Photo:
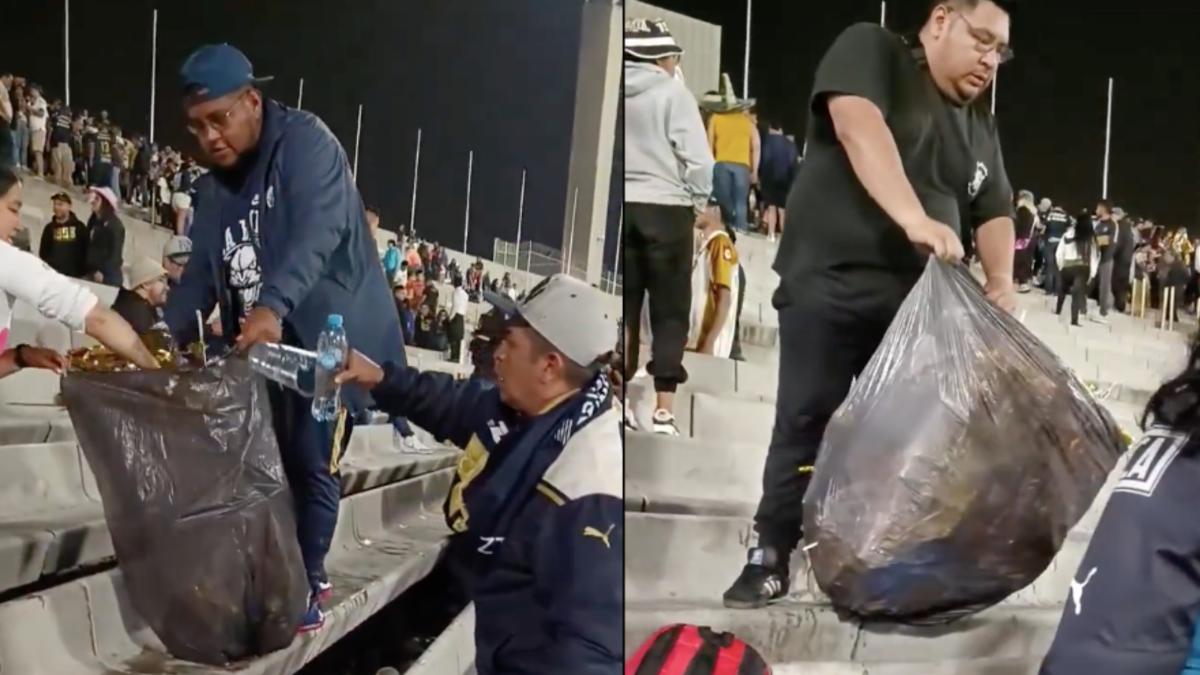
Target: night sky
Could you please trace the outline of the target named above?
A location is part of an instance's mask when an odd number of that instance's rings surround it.
[[[1200,3],[1154,0],[1118,4],[1129,9],[1109,9],[1096,3],[1067,0],[1029,0],[1014,20],[1012,37],[1016,58],[1000,70],[997,110],[1008,170],[1015,189],[1027,188],[1076,210],[1093,204],[1101,194],[1108,76],[1116,78],[1109,194],[1119,205],[1162,223],[1200,228],[1200,90],[1195,86],[1200,58],[1197,47]],[[778,115],[788,130],[803,138],[807,101],[818,60],[842,29],[856,22],[880,20],[879,0],[839,0],[816,3],[790,0],[753,0],[750,95],[758,99],[762,115]],[[745,0],[649,0],[653,4],[723,26],[722,62],[740,95],[745,37]],[[888,1],[889,27],[903,31],[919,28],[930,4],[924,0]]]
[[[73,108],[106,109],[123,129],[148,130],[150,92],[151,8],[159,7],[157,141],[177,147],[193,148],[182,124],[177,71],[191,50],[205,43],[230,42],[247,53],[259,75],[275,75],[265,94],[295,106],[300,78],[305,77],[304,108],[323,118],[352,158],[358,103],[365,105],[358,182],[366,202],[382,207],[385,229],[409,220],[417,129],[423,129],[416,226],[420,235],[462,248],[468,150],[475,149],[469,251],[491,258],[493,236],[515,238],[522,167],[529,168],[523,238],[560,247],[571,139],[582,0],[355,0],[349,4],[316,0],[206,0],[202,2],[169,2],[165,0],[77,0],[71,3],[71,80]],[[46,86],[49,100],[63,93],[62,1],[6,2],[0,13],[0,70],[12,70]],[[614,212],[605,263],[611,266],[617,223]],[[355,11],[328,11],[352,5]]]

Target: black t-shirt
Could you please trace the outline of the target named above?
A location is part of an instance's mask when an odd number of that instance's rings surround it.
[[[1117,233],[1116,227],[1111,219],[1105,219],[1097,222],[1095,226],[1095,231],[1096,239],[1099,249],[1101,262],[1109,262],[1113,260],[1115,252],[1114,240]]]
[[[98,131],[95,140],[95,151],[96,161],[102,163],[112,163],[114,154],[113,141],[113,137],[107,128],[103,128]]]
[[[865,191],[836,135],[826,102],[833,95],[852,95],[868,99],[880,109],[896,141],[909,180],[929,216],[955,229],[965,238],[969,231],[992,219],[1013,216],[1013,194],[1004,165],[995,120],[983,105],[956,106],[943,97],[925,67],[923,50],[910,47],[898,36],[875,24],[858,24],[844,31],[824,57],[816,72],[807,137],[808,154],[787,202],[787,224],[774,267],[785,282],[801,289],[807,278],[832,272],[878,272],[913,282],[924,269],[926,258],[909,242],[904,232]]]
[[[138,335],[145,334],[161,321],[158,311],[146,300],[133,291],[122,288],[118,292],[117,296],[112,306],[112,310],[126,320]]]
[[[68,144],[72,144],[72,117],[70,109],[65,107],[61,107],[55,113],[52,118],[53,128],[51,134],[51,145],[55,146],[61,143]]]
[[[1055,206],[1043,219],[1043,223],[1045,227],[1046,238],[1051,243],[1057,243],[1062,239],[1066,232],[1071,226],[1071,219],[1064,210]]]

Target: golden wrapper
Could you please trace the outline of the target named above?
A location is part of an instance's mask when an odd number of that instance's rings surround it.
[[[109,373],[132,372],[139,370],[137,366],[103,346],[77,349],[67,353],[71,370],[76,372],[97,373]],[[181,354],[176,351],[169,336],[162,331],[152,331],[140,336],[143,342],[151,352],[163,370],[177,370],[184,361]],[[203,349],[198,343],[193,343],[186,353],[198,361]]]

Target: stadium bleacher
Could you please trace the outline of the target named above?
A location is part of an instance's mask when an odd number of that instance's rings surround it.
[[[838,675],[1033,675],[1050,644],[1079,561],[1114,483],[1115,472],[1089,512],[1070,534],[1056,560],[1036,582],[990,610],[942,628],[852,623],[839,618],[814,582],[803,555],[793,558],[793,589],[784,601],[759,611],[724,609],[721,596],[745,562],[745,550],[755,541],[751,519],[761,493],[761,473],[773,422],[778,358],[778,323],[769,301],[777,279],[769,268],[775,248],[759,236],[742,236],[737,245],[749,279],[741,328],[747,362],[741,363],[692,354],[684,357],[691,379],[677,393],[676,412],[681,438],[668,438],[641,432],[626,432],[626,649],[629,654],[653,631],[666,624],[685,622],[731,631],[758,649],[772,664],[775,674]],[[1018,317],[1095,391],[1122,428],[1137,438],[1139,414],[1151,392],[1184,366],[1188,325],[1170,333],[1158,330],[1150,320],[1114,315],[1109,325],[1088,324],[1072,329],[1052,313],[1051,299],[1036,293],[1020,297]],[[653,386],[647,378],[637,378],[627,385],[629,399],[645,429],[652,411]]]
[[[429,454],[405,454],[397,447],[390,423],[356,426],[341,465],[343,500],[335,541],[326,565],[336,590],[324,628],[318,632],[297,638],[289,648],[225,669],[175,661],[130,606],[113,553],[95,480],[75,438],[68,415],[58,404],[59,378],[47,372],[23,371],[0,381],[0,461],[7,467],[0,479],[0,604],[0,665],[7,672],[35,675],[168,672],[207,673],[293,673],[430,572],[438,560],[447,535],[440,510],[458,451],[440,446]],[[90,339],[44,319],[31,308],[17,304],[13,339],[62,348],[91,345]],[[450,631],[426,660],[441,673],[466,672],[474,655],[470,632]],[[169,233],[124,213],[127,232],[125,259],[140,255],[158,259]],[[37,242],[55,187],[33,178],[25,184],[23,220]],[[469,374],[469,366],[449,362],[436,351],[409,349],[409,364],[459,375]],[[445,652],[465,664],[461,670],[446,669],[437,654]],[[104,302],[111,303],[116,290],[91,284]],[[474,303],[467,322],[469,331],[481,309]],[[86,220],[87,214],[76,199],[78,216]],[[427,433],[417,430],[426,442],[433,444]]]

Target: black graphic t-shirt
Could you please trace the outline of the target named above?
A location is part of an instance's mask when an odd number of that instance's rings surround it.
[[[815,75],[807,140],[807,156],[787,200],[787,222],[775,266],[786,287],[802,288],[816,275],[849,272],[858,280],[869,270],[894,278],[917,279],[927,261],[908,240],[904,232],[870,196],[855,173],[834,128],[827,104],[832,97],[847,95],[866,99],[879,108],[896,142],[906,175],[928,215],[956,230],[964,241],[978,226],[997,218],[1014,216],[1013,194],[1006,172],[995,120],[981,101],[962,107],[945,98],[932,80],[922,50],[876,24],[859,24],[846,29],[825,55]]]
[[[261,245],[259,226],[262,205],[260,195],[256,192],[248,198],[240,194],[234,201],[223,206],[223,226],[224,243],[222,254],[226,280],[237,316],[244,319],[257,302],[263,279],[263,271],[260,263]]]
[[[95,139],[95,153],[96,161],[102,163],[112,163],[113,159],[113,137],[107,128],[102,128],[97,133]]]
[[[53,147],[59,144],[70,144],[72,141],[72,115],[70,109],[65,107],[60,107],[53,116],[53,129],[51,135],[51,143]]]

